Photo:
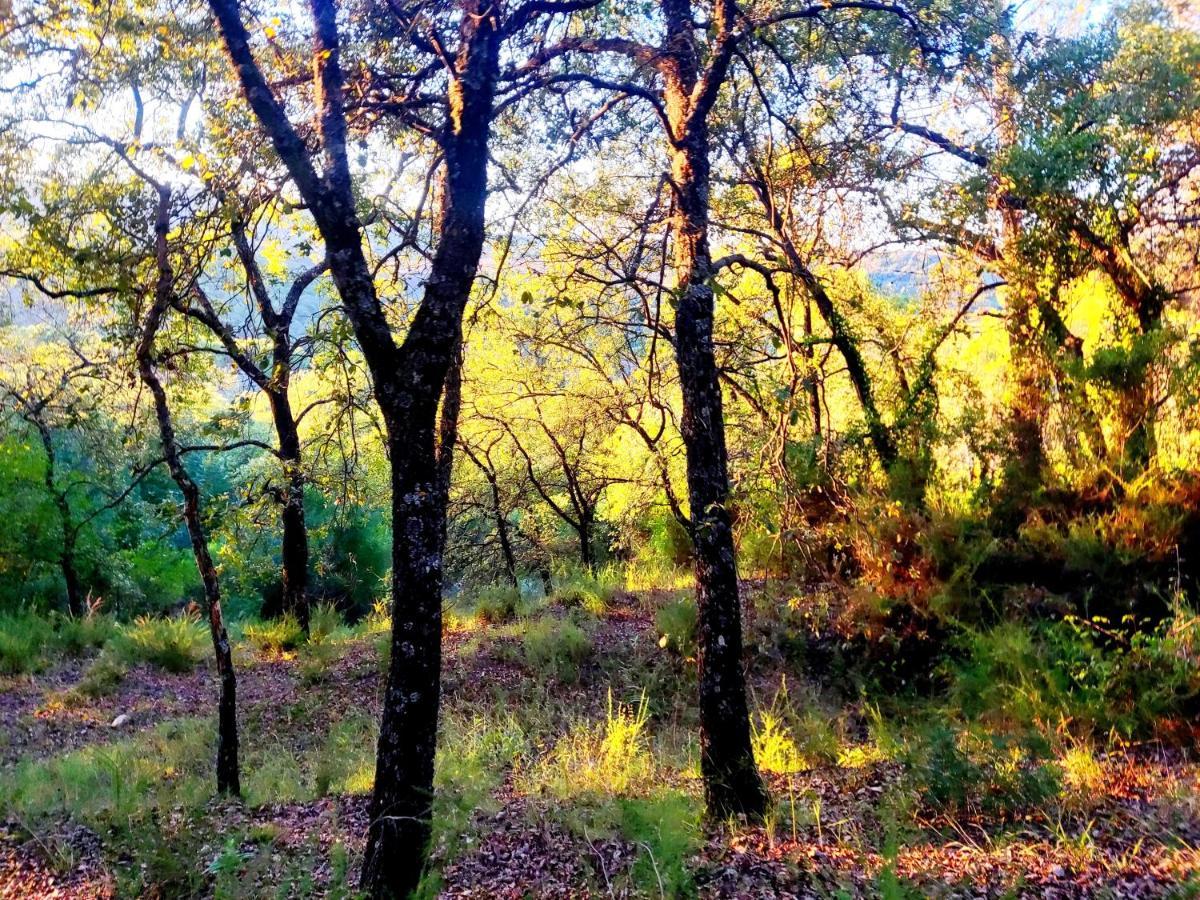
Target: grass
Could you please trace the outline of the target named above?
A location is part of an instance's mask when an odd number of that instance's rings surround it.
[[[90,665],[78,683],[72,687],[70,692],[75,698],[83,700],[92,700],[115,693],[128,672],[128,665],[112,652],[102,652]]]
[[[506,585],[496,585],[480,590],[474,595],[471,610],[472,617],[478,622],[485,624],[498,624],[510,621],[516,617],[523,601],[517,588]]]
[[[296,650],[305,640],[304,632],[295,614],[288,613],[277,618],[266,621],[252,622],[245,624],[243,628],[243,638],[260,653],[276,655]]]
[[[209,638],[206,630],[197,617],[183,616],[168,618],[156,618],[141,616],[122,628],[105,645],[105,652],[111,652],[118,661],[129,666],[144,662],[173,673],[187,673],[199,664],[209,650]]]
[[[568,610],[583,610],[595,616],[602,616],[615,595],[624,585],[624,574],[614,566],[605,566],[605,568],[594,572],[572,569],[567,570],[554,579],[554,591],[550,598],[551,602]]]
[[[55,613],[45,617],[29,611],[0,615],[0,674],[18,675],[42,671],[56,655],[79,656],[110,639],[117,627],[113,616],[97,613],[77,617]]]
[[[779,716],[770,710],[758,713],[757,721],[752,722],[752,747],[755,759],[761,771],[784,775],[797,773],[809,767],[809,763],[800,752],[791,734]]]
[[[562,682],[578,681],[581,665],[592,651],[592,643],[585,631],[573,622],[547,616],[533,621],[526,627],[522,639],[522,650],[525,663],[530,669]]]
[[[884,863],[865,887],[881,896],[911,896],[923,886],[897,877],[895,848],[959,833],[966,823],[985,825],[991,841],[1020,840],[1020,823],[1033,820],[1053,828],[1058,851],[1082,860],[1103,845],[1084,823],[1106,805],[1106,778],[1095,734],[1077,735],[1050,713],[1067,709],[1118,710],[1121,697],[1139,691],[1165,705],[1172,689],[1186,703],[1188,683],[1169,660],[1192,660],[1196,644],[1184,621],[1115,649],[1087,643],[1067,622],[1052,630],[1015,623],[965,634],[962,654],[944,664],[946,692],[927,697],[838,699],[815,684],[784,682],[757,703],[772,662],[763,653],[752,661],[752,748],[761,771],[776,776],[774,803],[764,827],[741,832],[777,850],[813,837],[879,855]],[[433,846],[435,862],[420,896],[433,897],[442,887],[438,870],[486,839],[489,817],[512,799],[534,822],[550,818],[573,835],[578,853],[611,838],[626,842],[624,862],[594,887],[629,896],[692,896],[698,889],[695,865],[714,835],[702,827],[695,711],[695,669],[660,651],[654,637],[682,637],[695,615],[690,603],[668,604],[627,652],[594,659],[592,639],[603,626],[578,606],[566,614],[550,605],[530,619],[528,600],[507,623],[481,626],[451,652],[465,653],[466,642],[493,646],[477,663],[486,667],[499,642],[532,673],[488,702],[448,695],[442,714],[435,779]],[[281,719],[254,702],[241,710],[244,804],[258,818],[271,818],[273,805],[320,801],[322,845],[288,846],[244,821],[219,830],[212,801],[213,721],[184,719],[120,740],[43,759],[26,759],[0,774],[0,814],[53,847],[55,829],[70,819],[101,834],[106,854],[134,861],[118,875],[122,892],[247,897],[266,881],[305,896],[325,890],[324,874],[336,869],[331,851],[341,799],[371,792],[378,725],[374,714],[359,709],[329,722],[350,668],[328,679],[333,664],[354,644],[388,637],[383,616],[350,630],[331,606],[313,610],[310,640],[295,647],[295,661],[277,663],[298,674],[303,693]],[[202,659],[209,641],[201,623],[185,619],[142,619],[111,630],[101,623],[57,644],[60,621],[18,629],[51,661],[70,647],[103,647],[70,693],[81,704],[114,691],[129,666],[144,662],[179,671]],[[1164,831],[1196,803],[1191,794],[1155,800]],[[823,804],[812,783],[844,784],[845,794]],[[882,762],[891,774],[878,796],[861,788],[874,782]],[[1167,684],[1157,695],[1142,683],[1153,675]],[[609,682],[607,703],[586,685]],[[820,766],[813,782],[799,773]]]
[[[116,823],[127,826],[131,821],[145,818],[152,810],[195,809],[211,794],[210,773],[214,742],[211,722],[205,719],[185,719],[165,723],[137,738],[104,745],[94,745],[45,760],[26,760],[0,777],[0,801],[6,815],[17,815],[22,822],[33,823],[65,814],[91,824]]]
[[[442,865],[450,862],[463,850],[470,835],[472,817],[481,812],[493,811],[496,807],[492,795],[502,782],[506,772],[529,748],[528,736],[521,723],[510,714],[487,715],[450,709],[443,715],[435,771],[435,788],[432,847]],[[432,898],[438,895],[441,885],[440,873],[430,870],[416,894],[420,898]]]
[[[659,646],[685,659],[695,658],[697,651],[697,608],[694,598],[686,597],[669,601],[655,613],[655,626],[659,636]]]
[[[314,793],[318,796],[341,794],[366,794],[372,789],[374,777],[375,749],[378,736],[378,727],[375,718],[362,714],[350,714],[334,723],[312,762]]]
[[[546,793],[561,800],[590,796],[610,796],[647,792],[651,786],[656,766],[649,748],[646,727],[648,715],[645,695],[634,705],[614,703],[610,690],[605,718],[599,723],[579,721],[556,743],[548,754],[536,760],[521,775],[519,782],[527,793]]]
[[[0,674],[21,674],[39,671],[47,664],[46,651],[53,638],[53,629],[45,619],[31,613],[0,616]]]

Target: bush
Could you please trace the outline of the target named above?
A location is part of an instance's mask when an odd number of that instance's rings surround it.
[[[294,650],[304,642],[304,633],[297,618],[290,612],[279,618],[264,622],[255,622],[246,625],[243,630],[244,638],[261,653],[280,653]]]
[[[77,657],[90,649],[104,645],[112,636],[118,627],[112,615],[93,613],[79,617],[56,614],[51,617],[56,629],[55,642],[63,652]]]
[[[208,635],[196,616],[182,616],[174,618],[154,618],[140,615],[133,623],[122,628],[106,645],[106,650],[111,650],[117,660],[128,665],[146,662],[171,672],[180,673],[191,671],[202,659],[208,645]]]
[[[937,726],[905,751],[903,758],[910,778],[925,805],[934,810],[952,814],[967,811],[978,811],[1001,818],[1010,818],[1055,796],[1059,792],[1061,775],[1057,767],[1043,762],[1038,742],[1021,742],[998,737],[977,737],[968,732],[958,736],[944,726]]]
[[[1030,728],[1054,729],[1066,722],[1076,734],[1116,732],[1128,739],[1164,738],[1191,740],[1189,724],[1200,711],[1200,619],[1183,607],[1153,631],[1123,634],[1102,617],[1087,619],[1068,617],[1062,622],[1031,626],[1008,622],[985,632],[971,632],[965,637],[963,659],[953,666],[951,698],[968,717],[977,717],[1015,733]]]
[[[488,624],[497,624],[509,621],[516,616],[521,602],[520,592],[512,586],[495,585],[481,590],[474,596],[473,614],[478,621]]]
[[[0,674],[24,674],[38,671],[46,665],[46,650],[53,638],[52,628],[46,620],[32,613],[26,612],[0,616]]]
[[[579,667],[591,651],[592,645],[590,638],[579,626],[569,621],[546,617],[531,623],[525,632],[522,643],[525,662],[533,670],[542,672],[560,681],[575,681],[579,675]]]
[[[90,665],[80,680],[70,691],[75,695],[93,699],[112,694],[123,680],[129,669],[113,652],[102,652]]]
[[[694,598],[688,597],[670,602],[659,609],[655,616],[655,623],[659,636],[659,646],[686,659],[695,658],[697,651],[697,608]]]

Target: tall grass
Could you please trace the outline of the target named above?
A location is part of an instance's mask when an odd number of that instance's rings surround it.
[[[557,742],[551,751],[522,772],[519,782],[528,794],[546,792],[559,799],[578,799],[581,795],[604,796],[645,793],[653,786],[653,777],[656,769],[645,732],[648,716],[647,700],[644,694],[636,705],[614,703],[610,690],[605,719],[598,723],[579,722]]]
[[[155,618],[141,615],[131,623],[121,628],[105,646],[105,653],[111,652],[116,659],[128,665],[133,665],[144,662],[174,673],[190,672],[202,660],[210,644],[206,629],[195,616],[182,616],[170,618]]]
[[[96,613],[78,617],[54,613],[45,618],[30,610],[0,615],[0,674],[26,674],[39,671],[46,667],[55,655],[79,656],[90,649],[102,645],[116,630],[115,620],[109,615]]]

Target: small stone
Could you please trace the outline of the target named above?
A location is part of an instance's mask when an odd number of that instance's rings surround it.
[[[1065,877],[1066,873],[1064,868],[1060,865],[1055,865],[1051,871],[1052,876],[1057,879],[1061,879]]]
[[[130,721],[130,715],[122,713],[115,717],[109,727],[118,728],[126,724]]]

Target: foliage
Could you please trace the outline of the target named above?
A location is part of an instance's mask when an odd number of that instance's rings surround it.
[[[687,597],[666,602],[655,614],[655,626],[659,636],[659,646],[684,659],[693,659],[697,652],[697,607],[694,599]]]
[[[990,816],[1010,818],[1055,796],[1059,790],[1061,775],[1057,767],[1041,760],[1038,745],[993,737],[979,737],[967,732],[959,735],[944,727],[935,727],[906,749],[904,760],[910,777],[927,807],[951,815],[979,810]]]
[[[243,627],[243,634],[246,640],[260,652],[277,654],[294,650],[304,642],[305,636],[299,622],[294,614],[288,613],[270,621],[246,623]]]
[[[1178,725],[1193,715],[1200,700],[1200,681],[1195,664],[1198,641],[1195,615],[1184,607],[1151,632],[1137,631],[1125,636],[1103,618],[1083,619],[1073,617],[1059,623],[1029,627],[1016,623],[1003,623],[987,631],[969,633],[964,661],[957,663],[950,696],[965,715],[1012,731],[1037,727],[1051,731],[1064,726],[1083,734],[1116,732],[1129,739],[1182,736],[1187,732]]]
[[[170,672],[188,672],[198,665],[210,646],[206,630],[197,617],[184,615],[170,618],[156,618],[141,616],[122,628],[106,645],[106,652],[111,652],[116,659],[128,665],[149,663]]]
[[[577,680],[580,673],[580,666],[591,653],[592,645],[587,633],[575,623],[550,616],[544,616],[529,623],[525,626],[522,638],[522,645],[525,662],[532,671],[544,674],[556,680],[567,682]]]

